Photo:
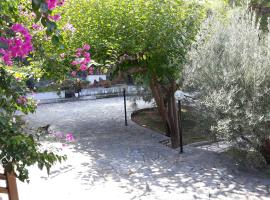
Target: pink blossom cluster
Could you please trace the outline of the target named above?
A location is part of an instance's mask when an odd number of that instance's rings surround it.
[[[2,59],[6,65],[12,65],[12,58],[23,58],[27,56],[33,49],[32,42],[32,38],[27,29],[23,25],[19,24],[14,24],[10,29],[14,32],[15,36],[11,38],[0,37],[0,42],[4,43],[7,47],[6,49],[1,48],[0,51],[0,55],[2,55]]]
[[[21,105],[27,105],[28,100],[27,97],[23,96],[21,96],[17,99],[17,103]]]
[[[61,19],[61,15],[60,14],[56,14],[54,15],[50,15],[48,18],[54,21],[59,21]]]
[[[60,139],[64,139],[68,142],[74,142],[75,140],[74,135],[71,133],[64,134],[63,132],[59,132],[51,131],[50,133],[56,138]]]
[[[75,139],[72,133],[68,133],[66,136],[66,141],[72,142],[76,140]]]
[[[89,68],[88,66],[91,61],[91,56],[89,52],[88,52],[90,49],[90,45],[86,44],[81,48],[77,48],[75,56],[76,58],[75,60],[71,62],[71,64],[78,67],[78,70],[83,71],[88,71],[89,74],[93,74],[94,68],[90,66]],[[74,71],[70,74],[73,76],[76,76],[76,71]],[[77,61],[80,59],[81,59],[81,61]]]
[[[48,4],[48,9],[51,10],[55,9],[57,6],[62,6],[64,4],[65,0],[46,0],[47,6]]]
[[[68,23],[64,25],[66,26],[63,27],[63,30],[70,31],[71,31],[73,34],[76,30],[72,24]]]
[[[33,23],[35,24],[32,24],[32,29],[36,31],[39,31],[43,29],[41,25],[37,24]]]
[[[64,59],[65,57],[65,53],[61,53],[60,56],[60,58]]]
[[[24,6],[20,5],[18,7],[20,15],[21,15],[27,18],[35,18],[36,16],[37,15],[33,12],[30,12],[30,10],[24,8]]]
[[[48,9],[51,10],[55,9],[57,6],[63,6],[65,1],[66,0],[46,0],[47,6],[48,4]],[[47,17],[51,20],[55,21],[59,21],[61,19],[61,15],[60,14],[56,14],[54,15],[50,15]]]

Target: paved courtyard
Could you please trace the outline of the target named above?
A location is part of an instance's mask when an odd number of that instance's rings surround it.
[[[74,134],[76,141],[73,145],[63,146],[59,143],[55,143],[53,149],[59,148],[58,153],[68,155],[68,160],[54,167],[49,178],[45,171],[41,172],[35,167],[31,167],[31,184],[19,183],[20,200],[140,200],[179,200],[202,199],[224,199],[263,200],[270,199],[270,180],[256,177],[239,172],[232,166],[231,162],[217,152],[196,147],[185,147],[185,154],[179,155],[178,151],[171,149],[160,143],[166,137],[152,131],[139,126],[129,120],[129,126],[124,126],[123,102],[121,98],[106,99],[82,101],[40,105],[36,113],[27,117],[28,122],[30,127],[37,127],[49,124],[54,130]],[[130,101],[128,107],[129,117],[132,110]],[[140,102],[139,107],[151,106]]]

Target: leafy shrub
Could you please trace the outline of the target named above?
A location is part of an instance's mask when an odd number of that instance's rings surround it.
[[[255,15],[247,11],[242,8],[238,8],[231,11],[226,18],[221,18],[216,15],[210,16],[202,25],[196,41],[189,54],[190,63],[185,68],[186,79],[184,84],[186,88],[200,92],[199,98],[201,102],[208,110],[209,116],[213,122],[211,130],[216,133],[217,138],[228,141],[236,148],[261,154],[269,165],[270,161],[270,134],[269,130],[270,126],[270,44],[270,33],[263,33],[259,28],[258,22]]]
[[[3,68],[0,68],[0,157],[1,165],[6,172],[10,172],[14,171],[17,177],[22,181],[28,181],[29,179],[28,171],[27,167],[32,165],[37,164],[40,169],[46,168],[48,172],[53,164],[54,164],[58,161],[62,161],[65,157],[57,155],[47,151],[40,150],[40,145],[37,140],[35,140],[33,136],[26,133],[23,127],[21,122],[16,117],[16,113],[19,111],[23,112],[24,114],[33,113],[36,106],[34,101],[26,97],[27,90],[25,84],[23,84],[23,81],[18,80],[10,73]]]

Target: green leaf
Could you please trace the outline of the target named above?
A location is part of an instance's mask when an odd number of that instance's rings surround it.
[[[60,41],[59,42],[59,37],[58,37],[55,35],[53,35],[52,40],[51,40],[53,45],[58,45]]]
[[[56,23],[51,21],[47,20],[47,28],[50,32],[54,32],[55,31],[57,27]]]
[[[39,12],[34,13],[36,14],[36,17],[34,21],[35,21],[36,24],[39,20],[40,22],[40,20],[42,16],[43,15]]]
[[[36,13],[38,11],[41,5],[41,0],[32,0],[32,8]]]
[[[43,17],[42,16],[41,23],[45,28],[47,25],[47,18]]]

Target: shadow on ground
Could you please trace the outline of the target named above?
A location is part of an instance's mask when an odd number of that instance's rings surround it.
[[[186,147],[184,154],[179,155],[178,151],[168,148],[158,142],[167,138],[166,137],[137,125],[129,120],[129,127],[124,126],[122,100],[121,98],[113,98],[90,101],[43,105],[39,107],[36,114],[28,117],[29,124],[35,127],[50,123],[55,130],[74,133],[76,140],[75,144],[63,150],[69,157],[68,161],[54,168],[49,178],[37,172],[33,184],[26,186],[22,183],[22,187],[27,191],[32,190],[41,190],[45,187],[51,188],[51,192],[57,191],[66,195],[59,195],[61,199],[77,199],[80,194],[80,199],[142,199],[159,199],[163,200],[190,199],[270,199],[270,180],[259,178],[251,174],[246,174],[238,171],[226,157],[219,153],[192,147]],[[25,193],[25,199],[34,199],[35,195],[30,195]],[[141,102],[138,106],[143,107],[149,106]],[[50,199],[50,194],[45,194],[44,199]],[[132,108],[128,106],[129,114]],[[39,183],[40,187],[34,186]]]

